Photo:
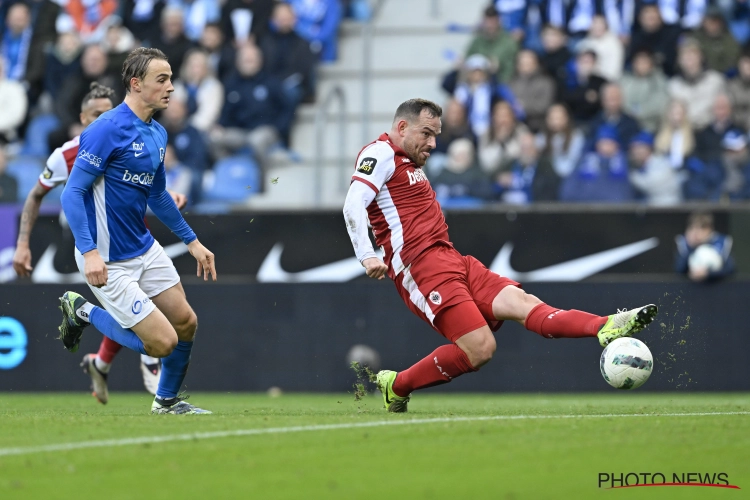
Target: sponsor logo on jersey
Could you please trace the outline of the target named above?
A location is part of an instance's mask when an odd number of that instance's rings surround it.
[[[48,166],[45,166],[45,167],[42,174],[45,179],[49,179],[51,178],[53,174],[51,170]]]
[[[153,184],[154,177],[155,176],[147,173],[133,174],[129,173],[129,170],[126,170],[123,176],[122,180],[126,182],[130,182],[143,185],[149,186]]]
[[[433,291],[429,293],[429,297],[430,301],[434,303],[436,305],[440,305],[442,301],[442,298],[439,292],[435,291]]]
[[[412,172],[407,170],[407,174],[409,179],[410,185],[413,185],[419,182],[427,181],[428,179],[425,173],[420,169],[416,169]]]
[[[132,145],[133,150],[136,151],[143,151],[143,148],[145,144],[144,142],[139,143],[133,142]]]
[[[370,157],[364,157],[357,168],[357,171],[366,175],[371,175],[377,163],[377,159]]]
[[[102,159],[99,157],[89,152],[82,148],[79,153],[78,158],[88,162],[92,165],[96,167],[100,167]]]
[[[131,309],[132,313],[137,315],[141,313],[144,305],[151,301],[148,297],[143,300],[144,301],[138,300],[136,300],[133,305]]]

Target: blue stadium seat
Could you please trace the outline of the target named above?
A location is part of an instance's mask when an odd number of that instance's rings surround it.
[[[22,154],[46,159],[50,153],[48,143],[48,135],[60,125],[58,118],[52,114],[44,114],[36,117],[31,120],[27,128],[25,141],[22,150]]]
[[[253,194],[258,192],[262,181],[260,169],[255,161],[246,156],[232,156],[221,160],[213,166],[214,182],[204,193],[204,200],[215,201],[233,201],[238,202],[243,201]]]
[[[18,156],[8,163],[7,173],[15,178],[18,182],[18,196],[19,200],[25,199],[28,193],[35,185],[38,181],[39,174],[43,171],[43,162],[37,158],[24,156]]]

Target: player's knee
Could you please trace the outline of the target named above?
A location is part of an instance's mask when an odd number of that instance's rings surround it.
[[[194,338],[198,323],[197,316],[191,308],[180,320],[174,327],[180,340],[187,341],[192,341]]]
[[[178,339],[176,334],[172,333],[171,335],[165,335],[155,339],[150,342],[149,343],[146,350],[149,355],[154,357],[161,358],[165,357],[172,353],[177,344]]]
[[[461,347],[466,353],[473,367],[477,369],[490,361],[496,351],[497,347],[496,340],[492,334],[487,334],[474,341],[469,345]]]

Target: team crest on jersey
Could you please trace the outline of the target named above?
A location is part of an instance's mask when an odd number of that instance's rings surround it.
[[[357,168],[357,171],[366,175],[371,175],[377,163],[377,159],[370,157],[364,157]]]
[[[430,301],[434,303],[436,305],[440,305],[442,301],[442,298],[439,292],[435,291],[433,291],[429,293],[429,297]]]
[[[51,178],[53,174],[49,167],[47,166],[46,165],[43,171],[43,176],[45,179],[49,179]]]

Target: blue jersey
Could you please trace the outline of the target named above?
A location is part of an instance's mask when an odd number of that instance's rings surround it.
[[[144,219],[148,200],[152,190],[165,191],[165,169],[163,164],[168,135],[164,128],[154,120],[147,123],[138,118],[124,102],[99,117],[82,132],[80,139],[80,147],[73,169],[81,169],[97,178],[84,195],[84,205],[90,235],[104,261],[118,261],[136,257],[146,252],[155,242],[145,224]]]

